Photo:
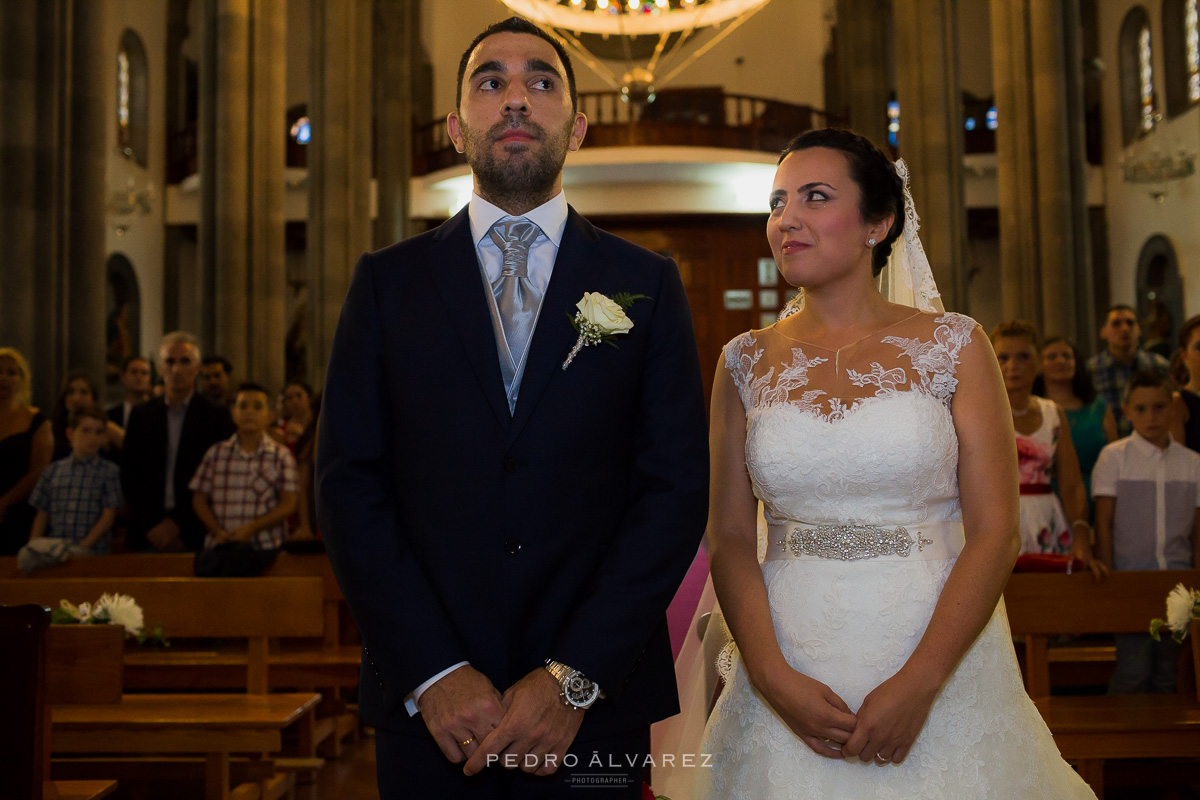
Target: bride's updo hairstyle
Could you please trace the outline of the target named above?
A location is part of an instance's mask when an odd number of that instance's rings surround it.
[[[885,237],[872,250],[872,274],[878,276],[891,254],[893,244],[902,234],[905,222],[902,179],[898,176],[893,162],[878,148],[866,138],[847,130],[830,128],[807,131],[793,139],[781,153],[778,164],[791,153],[812,148],[825,148],[841,152],[849,163],[851,176],[860,191],[860,212],[864,220],[871,223],[890,215],[894,216],[893,224]]]

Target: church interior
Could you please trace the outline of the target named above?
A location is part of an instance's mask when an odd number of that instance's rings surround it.
[[[435,227],[463,208],[471,195],[471,171],[446,134],[460,54],[481,29],[514,14],[574,24],[554,27],[573,58],[588,136],[567,159],[562,182],[568,202],[595,225],[675,260],[687,292],[707,391],[724,344],[743,331],[770,326],[795,291],[779,278],[764,231],[777,154],[793,136],[815,127],[850,127],[907,163],[923,241],[947,310],[971,315],[988,331],[1004,321],[1025,320],[1044,337],[1065,337],[1085,359],[1105,349],[1100,333],[1114,304],[1134,309],[1144,344],[1164,343],[1169,357],[1185,321],[1200,312],[1200,18],[1196,0],[135,0],[0,0],[0,344],[25,356],[29,405],[50,412],[78,370],[103,406],[121,405],[125,367],[139,356],[160,379],[159,344],[173,330],[193,333],[203,355],[224,358],[227,381],[261,383],[272,401],[294,382],[317,395],[344,297],[358,256]],[[273,566],[261,597],[208,597],[210,617],[224,607],[231,621],[214,625],[180,608],[200,601],[167,584],[190,577],[190,562],[148,568],[132,555],[126,575],[79,563],[38,573],[85,592],[75,602],[122,588],[166,609],[147,619],[178,639],[241,641],[237,658],[142,650],[120,657],[121,639],[94,637],[72,659],[118,650],[115,673],[102,664],[84,675],[116,698],[176,696],[180,714],[204,715],[206,696],[232,689],[292,714],[255,729],[237,747],[183,728],[96,734],[62,683],[67,666],[47,660],[45,710],[36,734],[0,732],[0,763],[34,763],[50,797],[277,797],[373,797],[369,737],[353,718],[359,656],[352,621],[320,552],[298,548]],[[1200,797],[1200,651],[1186,639],[1178,696],[1154,712],[1060,708],[1055,741],[1101,798]],[[1079,699],[1101,694],[1113,667],[1107,634],[1143,631],[1125,604],[1098,592],[1062,602],[1074,618],[1055,628],[1041,618],[1055,594],[1031,583],[1007,603],[1031,695]],[[8,555],[0,559],[0,605],[23,599],[57,607],[62,587],[33,591]],[[1163,578],[1137,585],[1160,615]],[[260,602],[273,612],[247,612],[238,602]],[[175,737],[174,747],[151,747],[154,736]]]

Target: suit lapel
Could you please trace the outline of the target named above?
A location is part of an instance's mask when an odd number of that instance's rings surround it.
[[[451,323],[457,333],[471,366],[498,421],[506,427],[511,420],[499,366],[498,353],[477,256],[471,237],[468,209],[464,208],[460,213],[443,224],[435,235],[435,242],[426,255],[429,271],[441,297]]]
[[[533,336],[509,435],[511,441],[516,438],[531,415],[548,383],[561,369],[562,363],[579,336],[565,315],[574,315],[577,304],[585,292],[595,290],[602,267],[594,244],[600,239],[595,228],[569,206],[567,222]]]

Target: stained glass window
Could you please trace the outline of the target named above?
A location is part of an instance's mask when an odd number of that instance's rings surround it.
[[[118,146],[124,148],[128,146],[129,142],[130,112],[130,86],[131,82],[130,69],[130,60],[127,51],[123,47],[118,53],[117,61],[118,97],[117,117],[118,127]]]
[[[1187,0],[1184,15],[1187,70],[1188,76],[1188,100],[1193,101],[1200,100],[1200,33],[1197,26],[1200,19],[1197,0]]]
[[[1154,94],[1154,85],[1150,29],[1147,25],[1141,29],[1138,39],[1138,50],[1140,85],[1141,113],[1141,126],[1144,131],[1149,131],[1154,127],[1155,121]]]

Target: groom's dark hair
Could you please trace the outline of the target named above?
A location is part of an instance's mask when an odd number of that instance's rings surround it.
[[[570,59],[561,42],[541,28],[526,19],[516,16],[512,16],[487,28],[476,37],[462,54],[457,73],[456,109],[461,109],[462,93],[462,86],[469,58],[478,45],[486,38],[492,35],[502,33],[518,33],[536,36],[548,42],[555,50],[563,66],[574,112],[578,109],[575,77]]]

